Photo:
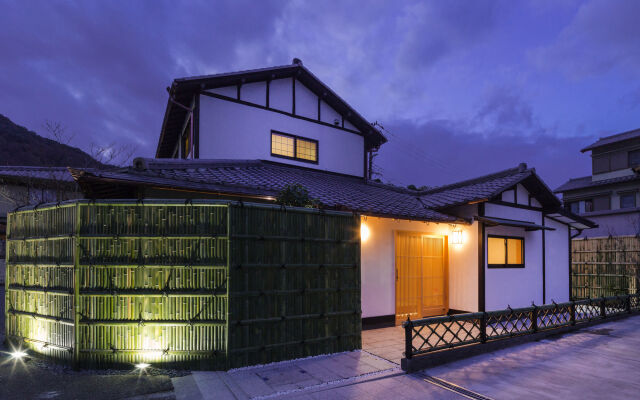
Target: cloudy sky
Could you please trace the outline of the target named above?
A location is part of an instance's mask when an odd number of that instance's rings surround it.
[[[75,137],[76,146],[86,149],[93,143],[105,145],[115,141],[137,145],[137,155],[153,157],[167,99],[166,88],[174,78],[285,64],[296,57],[371,121],[383,124],[389,140],[375,161],[384,181],[400,184],[437,185],[486,173],[528,162],[554,188],[570,177],[589,174],[589,157],[578,150],[600,136],[640,128],[640,2],[634,0],[466,1],[222,1],[10,1],[0,0],[0,113],[41,134],[45,120],[61,122]]]

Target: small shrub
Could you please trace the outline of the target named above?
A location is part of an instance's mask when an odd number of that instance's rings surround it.
[[[312,208],[319,208],[321,204],[319,201],[311,197],[305,187],[299,184],[292,184],[284,187],[277,196],[276,202],[281,205],[288,206]]]

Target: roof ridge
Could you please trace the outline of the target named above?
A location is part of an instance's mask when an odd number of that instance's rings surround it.
[[[598,139],[598,140],[603,139],[608,139],[624,135],[630,133],[637,132],[635,131],[640,131],[640,128],[635,128],[637,129],[633,129],[619,133],[611,135],[605,136],[600,136]]]
[[[418,192],[419,196],[437,193],[442,191],[474,184],[481,183],[485,181],[524,172],[533,172],[534,168],[527,168],[526,163],[521,163],[516,167],[507,169],[493,173],[470,179],[449,184]]]
[[[230,76],[255,72],[261,72],[270,70],[301,67],[301,65],[295,64],[287,64],[281,65],[268,67],[249,69],[240,70],[213,74],[197,75],[178,78],[174,78],[174,82],[185,82],[193,80],[215,78],[217,77]]]
[[[634,129],[611,135],[605,136],[601,136],[594,142],[580,150],[583,153],[587,151],[602,147],[608,145],[638,138],[637,134],[640,134],[640,128]]]
[[[153,170],[169,168],[179,170],[191,169],[195,168],[220,167],[226,165],[232,166],[237,165],[249,165],[253,164],[257,165],[261,165],[261,160],[241,159],[195,159],[191,160],[187,159],[179,159],[138,157],[133,160],[131,168],[135,170]]]
[[[0,169],[5,170],[58,170],[60,171],[65,170],[68,168],[65,166],[22,166],[9,165],[5,166],[0,166]]]

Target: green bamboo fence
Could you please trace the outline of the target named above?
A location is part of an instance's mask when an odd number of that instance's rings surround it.
[[[6,332],[9,340],[52,358],[82,366],[106,367],[121,364],[145,362],[201,369],[225,369],[361,348],[359,218],[353,214],[224,201],[173,202],[169,201],[118,201],[92,202],[80,200],[14,212],[8,216],[6,296]]]
[[[584,238],[572,240],[572,248],[571,283],[572,291],[571,295],[573,299],[581,299],[613,296],[637,293],[640,279],[640,238],[636,236],[613,236],[604,238]]]

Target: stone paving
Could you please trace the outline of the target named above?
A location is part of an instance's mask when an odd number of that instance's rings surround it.
[[[391,399],[464,399],[461,395],[425,380],[430,376],[487,397],[497,399],[613,399],[640,398],[640,315],[590,327],[572,333],[514,347],[455,362],[415,374],[405,374],[398,365],[403,349],[403,330],[397,327],[363,332],[363,350],[234,370],[227,372],[195,372],[190,376],[172,379],[177,399]]]
[[[364,330],[362,333],[362,343],[363,349],[369,352],[399,365],[404,351],[404,330],[400,325],[392,327],[368,330]]]

